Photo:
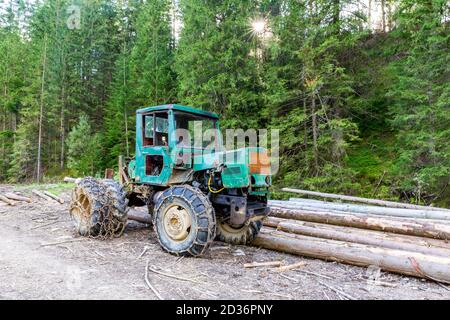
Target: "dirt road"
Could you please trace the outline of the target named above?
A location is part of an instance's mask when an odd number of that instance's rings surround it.
[[[372,268],[363,268],[299,257],[246,246],[231,246],[217,241],[205,257],[199,258],[178,258],[162,251],[152,230],[145,225],[130,221],[123,237],[105,241],[82,238],[75,233],[67,211],[69,195],[67,191],[60,195],[67,200],[65,204],[34,198],[33,203],[19,203],[15,206],[0,205],[0,299],[158,299],[145,283],[144,272],[147,260],[154,271],[149,271],[148,278],[164,299],[345,299],[342,292],[357,299],[450,299],[450,288],[424,280],[381,272],[376,284],[369,280],[379,271]],[[273,272],[267,268],[244,269],[243,264],[247,262],[284,260],[286,264],[304,261],[308,264],[301,269],[282,273]],[[32,195],[20,187],[0,185],[0,193],[17,189],[26,195]],[[190,279],[185,280],[168,277],[167,274]],[[136,214],[145,215],[143,211],[136,210]]]

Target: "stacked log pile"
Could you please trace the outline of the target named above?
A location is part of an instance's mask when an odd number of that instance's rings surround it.
[[[292,198],[288,201],[268,201],[272,212],[266,220],[259,236],[254,240],[253,245],[283,252],[366,267],[374,265],[384,270],[419,277],[450,284],[450,210],[438,208],[398,203],[378,200],[328,194],[292,189],[286,189],[285,191],[299,193],[310,196],[320,196],[337,200],[363,203],[365,205],[340,202],[330,202],[299,198]]]
[[[33,198],[25,196],[12,192],[8,192],[6,193],[0,193],[0,201],[1,203],[5,203],[11,206],[15,206],[18,203],[26,202],[30,203],[34,201],[31,199]],[[34,195],[39,199],[42,199],[48,201],[56,201],[60,203],[60,204],[64,204],[64,199],[63,199],[52,193],[47,191],[41,191],[33,189],[31,192]]]
[[[0,201],[7,204],[11,206],[13,206],[17,203],[15,202],[28,202],[28,203],[32,202],[32,199],[28,197],[24,196],[11,192],[6,192],[8,193],[0,194]]]

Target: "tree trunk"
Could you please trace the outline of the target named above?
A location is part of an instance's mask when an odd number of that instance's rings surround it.
[[[18,201],[22,201],[31,203],[32,201],[32,199],[28,197],[24,197],[13,193],[5,193],[4,196],[10,199]]]
[[[372,28],[372,0],[369,0],[368,7],[368,26],[371,31]]]
[[[3,92],[5,100],[6,101],[8,94],[8,85],[7,87],[8,81],[8,68],[5,73],[5,78],[3,88]],[[2,117],[3,115],[2,129],[4,133],[6,131],[7,113],[7,108],[5,104],[3,107]],[[5,137],[3,137],[1,138],[2,142],[2,159],[6,159]],[[14,134],[14,138],[15,140],[15,136]]]
[[[49,201],[53,200],[50,197],[41,192],[37,190],[32,190],[32,193],[45,200]]]
[[[405,203],[403,203],[373,199],[364,198],[342,195],[326,193],[317,192],[313,191],[296,189],[288,188],[282,188],[282,191],[314,196],[353,202],[357,202],[376,205],[380,206],[396,208],[417,209],[421,209],[439,211],[450,211],[449,209],[442,208],[438,208],[427,206],[423,206]]]
[[[37,169],[37,181],[39,184],[41,177],[41,163],[42,141],[42,126],[43,122],[44,102],[44,89],[45,75],[46,65],[47,43],[47,35],[45,35],[44,40],[44,47],[42,67],[41,87],[40,100],[40,106],[39,123],[38,146]]]
[[[340,32],[340,0],[333,0],[333,26],[335,29],[336,34],[339,34]]]
[[[61,198],[47,191],[43,191],[44,194],[56,201],[62,204],[64,204],[64,199]]]
[[[383,270],[424,278],[446,283],[450,283],[450,257],[439,257],[413,252],[391,249],[381,248],[360,244],[296,235],[289,234],[271,229],[263,229],[251,245],[279,251],[304,256],[340,262],[365,267],[373,265],[379,266]]]
[[[313,153],[314,167],[315,173],[316,175],[319,171],[318,158],[318,149],[317,140],[318,136],[317,129],[317,123],[316,106],[315,95],[313,91],[312,96],[311,106],[312,122],[313,142]]]
[[[439,256],[450,257],[450,245],[444,241],[440,240],[422,238],[413,236],[397,235],[378,231],[364,230],[354,228],[307,222],[291,220],[286,220],[269,217],[264,223],[265,226],[274,227],[281,231],[319,238],[371,245],[377,247],[381,247],[422,253],[423,254],[429,254]]]
[[[308,126],[307,121],[304,121],[304,142],[303,140],[305,150],[307,149],[308,143]],[[307,100],[305,97],[303,100],[303,105],[305,117],[308,113],[307,106]],[[306,152],[304,153],[305,157],[305,162],[307,161],[307,157]]]
[[[393,26],[392,8],[392,4],[391,1],[388,1],[387,5],[388,11],[388,23],[387,21],[388,30],[391,31]]]
[[[64,169],[65,159],[65,120],[66,100],[67,102],[66,95],[66,69],[65,58],[63,58],[64,62],[63,63],[63,73],[62,82],[63,80],[61,96],[62,96],[62,102],[60,116],[60,131],[61,139],[60,144],[61,142],[60,159],[60,167],[62,171]]]
[[[126,44],[124,39],[124,46],[123,50],[124,53],[123,73],[123,92],[124,90],[123,99],[124,120],[125,133],[126,151],[127,158],[128,156],[129,158],[129,147],[128,126],[128,120],[126,98],[127,91],[126,88]]]
[[[127,217],[129,221],[130,220],[131,220],[139,222],[144,224],[148,224],[150,225],[152,224],[152,220],[151,217],[143,217],[129,213]]]
[[[0,200],[8,204],[9,205],[14,206],[15,204],[15,202],[0,194]]]
[[[381,0],[382,17],[382,28],[383,32],[386,32],[386,10],[385,12],[386,6],[386,0]]]
[[[450,225],[428,222],[412,222],[402,221],[397,219],[377,217],[360,214],[362,215],[342,214],[329,212],[311,211],[298,210],[282,208],[275,208],[271,207],[271,216],[282,218],[330,224],[334,225],[354,227],[363,229],[378,230],[401,234],[418,236],[446,240],[450,240]]]

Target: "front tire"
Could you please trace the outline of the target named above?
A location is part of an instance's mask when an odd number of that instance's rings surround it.
[[[214,210],[208,198],[198,189],[188,185],[180,185],[166,189],[158,199],[155,205],[153,223],[159,242],[164,250],[172,254],[183,256],[199,256],[205,253],[205,252],[213,241],[216,233],[216,222]]]
[[[256,221],[251,221],[247,223],[240,227],[236,228],[230,225],[225,222],[221,221],[217,224],[217,240],[228,243],[236,245],[245,245],[251,243],[255,238],[259,232],[262,226],[262,222],[260,220]]]

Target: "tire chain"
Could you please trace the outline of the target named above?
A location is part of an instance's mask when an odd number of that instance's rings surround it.
[[[208,218],[208,228],[200,227],[197,225],[197,231],[207,231],[207,238],[205,242],[199,242],[197,238],[188,249],[181,253],[167,249],[162,244],[159,234],[156,229],[156,214],[153,216],[153,223],[158,240],[162,247],[169,253],[179,256],[198,256],[203,254],[208,248],[216,237],[216,218],[213,206],[207,197],[200,190],[189,185],[179,185],[166,189],[158,199],[154,207],[155,213],[158,212],[166,199],[172,201],[174,197],[180,198],[189,203],[194,210],[197,220],[204,218]],[[196,199],[200,199],[200,203],[193,205]],[[202,205],[205,209],[201,210]],[[182,189],[181,193],[177,192]]]
[[[126,226],[127,214],[127,205],[128,201],[125,197],[125,193],[122,189],[118,189],[114,180],[100,180],[90,177],[86,177],[81,180],[73,190],[69,209],[72,218],[77,226],[79,233],[84,236],[97,239],[109,239],[115,237],[121,236]],[[87,197],[90,203],[89,210],[86,210],[85,205],[79,202],[78,192],[83,192]],[[82,217],[75,217],[72,212],[76,207],[80,213]],[[83,221],[83,216],[88,218],[89,221]]]

